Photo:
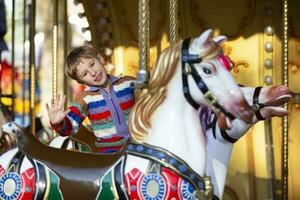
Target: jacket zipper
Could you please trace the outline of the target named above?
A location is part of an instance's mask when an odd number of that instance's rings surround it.
[[[120,117],[118,111],[114,102],[111,95],[110,91],[108,91],[110,92],[104,91],[108,93],[109,97],[110,100],[114,108],[115,112],[117,116],[118,124],[120,125],[121,124],[120,120],[121,122]]]

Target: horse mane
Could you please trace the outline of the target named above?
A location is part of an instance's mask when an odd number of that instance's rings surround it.
[[[157,108],[164,100],[166,96],[167,86],[176,71],[176,67],[179,61],[181,51],[182,41],[174,45],[169,47],[162,52],[152,72],[147,93],[144,94],[135,104],[130,114],[128,123],[132,139],[138,142],[143,142],[148,133],[147,130],[151,127],[150,120],[152,115]],[[222,48],[218,44],[211,40],[209,44],[206,47],[205,51],[198,55],[203,59],[212,59],[216,57],[222,53]]]
[[[151,116],[159,105],[163,102],[166,96],[166,87],[174,74],[179,60],[181,49],[181,42],[169,47],[162,52],[152,72],[147,93],[142,96],[135,104],[130,114],[128,123],[131,134],[133,140],[138,141],[143,141],[147,134],[147,129],[151,127],[150,120]]]

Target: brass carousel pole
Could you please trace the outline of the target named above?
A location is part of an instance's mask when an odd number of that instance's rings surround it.
[[[68,11],[67,13],[68,5],[68,1],[66,0],[64,0],[64,49],[63,56],[65,60],[67,55],[68,49]],[[64,79],[64,93],[67,97],[68,100],[69,98],[70,92],[68,92],[69,84],[68,85],[68,80],[65,76]],[[63,68],[65,69],[65,65],[66,61],[64,60],[63,64]],[[65,102],[65,106],[66,108],[67,104],[68,101]]]
[[[284,200],[288,200],[288,116],[284,116],[282,123],[283,124],[282,133],[282,199]],[[282,47],[283,61],[283,84],[288,87],[288,0],[282,0],[282,8],[283,28],[283,33],[282,37],[283,42],[282,43],[283,49]],[[284,108],[288,109],[288,105],[286,104],[285,103]]]
[[[25,104],[26,94],[26,87],[25,89],[26,83],[26,50],[25,46],[26,38],[26,33],[27,17],[26,12],[27,0],[24,0],[23,3],[23,56],[22,54],[23,63],[22,70],[23,70],[22,74],[23,78],[23,82],[22,99],[22,103],[23,101],[22,108],[22,125],[26,124],[25,123],[25,108],[26,102]]]
[[[15,83],[14,85],[15,79],[15,45],[15,0],[12,0],[12,43],[11,62],[12,71],[11,84],[11,102],[12,120],[14,120],[14,116],[15,116],[14,112],[15,100]]]
[[[34,38],[36,30],[35,29],[36,8],[36,0],[32,0],[31,6],[30,25],[30,112],[31,118],[30,122],[31,128],[30,126],[31,132],[34,136],[36,133],[36,127],[35,114],[36,116],[35,109],[35,90],[36,86],[35,84],[36,78],[35,59],[35,45]]]
[[[175,44],[178,40],[178,0],[169,0],[169,4],[170,20],[170,28],[169,32],[170,42],[171,45]]]
[[[57,95],[58,76],[58,0],[54,0],[53,3],[53,36],[52,41],[53,39],[52,48],[52,99],[56,99]]]
[[[141,88],[145,87],[148,82],[149,74],[147,70],[147,68],[149,64],[149,0],[139,0],[139,21],[138,25],[139,43],[139,65],[138,78],[137,78],[141,85]]]

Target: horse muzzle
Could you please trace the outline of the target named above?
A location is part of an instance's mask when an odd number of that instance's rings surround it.
[[[254,112],[252,108],[247,102],[245,99],[241,99],[243,100],[235,101],[235,100],[230,103],[227,109],[229,112],[237,118],[249,124],[253,122]]]

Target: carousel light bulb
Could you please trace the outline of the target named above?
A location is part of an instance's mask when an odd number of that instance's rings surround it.
[[[112,72],[113,71],[115,67],[112,63],[109,63],[105,65],[106,70],[110,72]]]
[[[104,32],[102,35],[102,40],[105,41],[109,40],[112,36],[111,33],[107,32]]]
[[[98,10],[100,10],[107,7],[107,3],[105,2],[101,2],[96,5],[96,6]]]
[[[106,49],[105,47],[104,54],[107,56],[111,56],[113,52],[111,48],[107,47]]]
[[[265,45],[265,51],[269,53],[273,51],[273,44],[270,42],[266,42]]]
[[[272,76],[268,75],[266,76],[265,76],[264,80],[265,84],[270,85],[273,83],[273,79]]]
[[[268,26],[266,27],[265,28],[265,33],[270,36],[274,34],[274,28],[272,26]]]
[[[100,25],[104,25],[108,23],[109,23],[109,18],[107,17],[102,17],[99,19],[99,23]]]
[[[265,68],[270,69],[272,69],[273,65],[273,63],[272,59],[268,59],[270,58],[266,59],[265,60],[264,64]]]

